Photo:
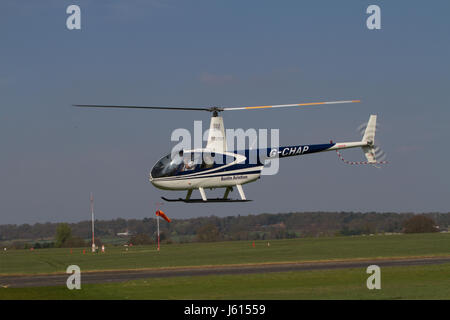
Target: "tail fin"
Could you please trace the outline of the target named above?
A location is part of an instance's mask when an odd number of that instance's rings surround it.
[[[362,147],[364,153],[369,163],[376,163],[375,152],[374,143],[375,139],[376,123],[377,115],[371,115],[368,122],[362,141],[362,142],[367,143],[367,145]]]
[[[363,142],[367,142],[372,145],[374,144],[375,137],[376,125],[377,115],[371,115],[370,117],[362,140]]]

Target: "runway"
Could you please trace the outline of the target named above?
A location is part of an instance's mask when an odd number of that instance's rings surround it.
[[[411,266],[450,263],[450,257],[411,258],[352,260],[284,263],[275,263],[215,266],[182,267],[155,269],[104,271],[81,272],[81,284],[86,284],[122,282],[133,280],[149,278],[216,275],[231,275],[274,272],[300,271],[355,268],[364,268],[364,270],[370,265],[378,265],[379,267],[398,266]],[[65,286],[69,274],[64,273],[56,274],[12,276],[0,276],[0,287],[9,288],[38,287],[49,286]]]

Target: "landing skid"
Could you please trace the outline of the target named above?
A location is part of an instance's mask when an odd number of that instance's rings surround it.
[[[170,202],[176,202],[195,203],[199,203],[218,202],[248,202],[253,200],[246,200],[248,199],[243,200],[239,199],[224,199],[222,198],[208,199],[205,201],[202,199],[185,199],[181,198],[175,199],[168,199],[164,197],[160,197],[164,200]]]
[[[222,198],[208,199],[206,195],[205,191],[203,187],[198,188],[201,195],[201,199],[192,199],[190,198],[192,194],[193,189],[189,189],[186,198],[170,199],[164,197],[160,197],[164,200],[170,202],[178,202],[193,203],[222,202],[245,202],[252,201],[246,199],[243,189],[241,185],[236,185],[237,188],[240,195],[241,199],[229,199],[228,196],[233,189],[231,186],[226,187],[225,193]]]

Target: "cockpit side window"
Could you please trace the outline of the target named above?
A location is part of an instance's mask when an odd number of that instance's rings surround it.
[[[229,164],[235,160],[235,157],[218,153],[210,152],[212,153],[204,152],[205,153],[197,152],[181,152],[168,155],[159,160],[151,170],[151,177],[156,178],[167,177],[185,173],[192,172],[196,169],[205,170],[226,164]]]

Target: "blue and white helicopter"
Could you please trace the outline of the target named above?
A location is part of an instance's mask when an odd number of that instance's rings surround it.
[[[204,111],[211,112],[212,114],[206,147],[188,150],[180,150],[169,154],[160,159],[151,169],[149,180],[155,187],[165,190],[188,190],[185,198],[172,199],[162,198],[167,201],[181,201],[189,203],[226,202],[239,202],[252,201],[246,199],[242,185],[255,181],[260,178],[262,170],[268,160],[328,151],[361,147],[367,159],[367,164],[377,164],[374,144],[376,125],[376,115],[371,115],[361,141],[318,144],[285,146],[274,148],[267,148],[254,150],[232,151],[227,150],[227,145],[223,118],[219,116],[219,112],[229,111],[273,108],[296,107],[349,103],[356,103],[360,100],[343,101],[319,102],[295,104],[245,107],[206,107],[200,108],[178,107],[119,106],[109,105],[74,105],[79,107],[152,109],[173,110]],[[224,187],[225,191],[222,198],[208,199],[204,189],[215,189]],[[238,191],[241,199],[230,199],[229,194],[235,186]],[[194,189],[199,190],[202,199],[192,199],[191,196]],[[251,151],[256,154],[256,158],[250,156]]]

